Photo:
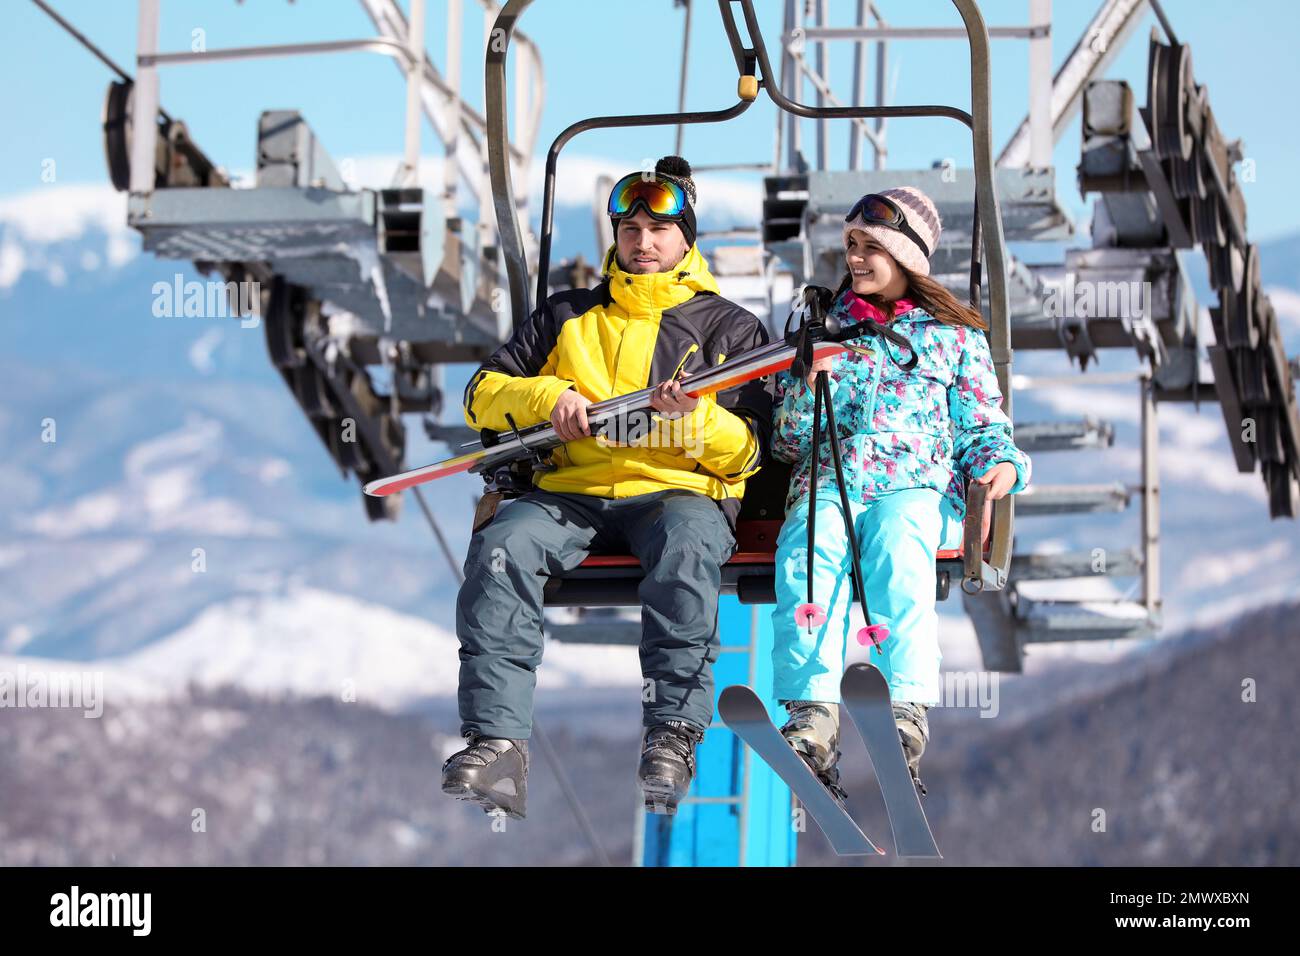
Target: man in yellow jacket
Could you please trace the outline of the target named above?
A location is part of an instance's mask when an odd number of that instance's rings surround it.
[[[465,420],[474,428],[507,431],[549,421],[566,442],[552,453],[555,470],[539,473],[533,489],[504,506],[471,540],[455,617],[460,650],[459,709],[468,746],[444,764],[443,792],[479,803],[485,810],[523,816],[534,688],[543,648],[542,616],[544,579],[577,567],[591,552],[632,553],[644,567],[641,656],[645,734],[639,777],[649,808],[672,813],[694,774],[694,750],[713,717],[712,665],[719,650],[717,611],[721,567],[735,551],[735,525],[746,480],[759,470],[767,446],[772,405],[770,383],[760,379],[699,400],[685,396],[676,380],[768,343],[768,332],[753,314],[723,298],[696,243],[695,186],[685,159],[665,156],[652,174],[633,173],[616,183],[609,202],[616,242],[606,254],[598,287],[553,294],[473,375],[465,390]],[[592,435],[585,413],[589,404],[657,385],[652,413],[607,435]]]

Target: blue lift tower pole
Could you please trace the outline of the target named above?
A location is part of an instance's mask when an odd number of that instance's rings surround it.
[[[793,822],[791,793],[787,786],[716,717],[697,750],[697,772],[689,795],[679,804],[676,816],[656,815],[638,809],[637,830],[640,845],[633,857],[643,866],[794,866],[797,834]],[[742,605],[734,595],[722,595],[719,606],[721,649],[714,671],[716,693],[733,684],[747,684],[766,697],[772,687],[770,606]],[[769,698],[768,709],[776,716],[779,707]]]

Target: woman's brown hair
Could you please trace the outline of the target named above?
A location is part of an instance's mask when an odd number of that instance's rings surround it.
[[[941,322],[951,325],[963,325],[987,331],[988,326],[980,312],[970,304],[962,304],[948,289],[932,278],[913,273],[898,263],[899,268],[907,279],[908,288],[905,297]],[[894,317],[894,303],[874,294],[861,297],[883,312],[891,322]],[[852,284],[852,273],[847,270],[835,294],[836,301]]]

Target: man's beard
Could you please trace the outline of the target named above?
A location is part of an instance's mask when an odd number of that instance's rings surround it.
[[[686,255],[685,250],[672,262],[665,263],[662,255],[654,254],[656,261],[653,269],[646,269],[642,264],[625,262],[623,255],[616,251],[616,261],[619,267],[625,272],[635,274],[663,273],[671,271],[676,263]]]
[[[646,269],[647,264],[626,262],[620,254],[616,256],[619,267],[625,272],[633,274],[649,274],[649,272],[660,272],[667,271],[667,267],[662,267],[662,260],[656,256],[656,261],[653,269]]]

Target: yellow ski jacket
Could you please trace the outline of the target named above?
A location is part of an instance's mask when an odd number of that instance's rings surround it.
[[[689,375],[769,342],[767,330],[752,313],[722,297],[702,253],[694,245],[669,272],[644,275],[628,274],[618,265],[613,245],[606,253],[601,283],[591,290],[569,290],[552,295],[471,377],[464,395],[465,420],[472,428],[509,432],[508,413],[519,428],[548,421],[559,395],[571,387],[594,403],[673,379],[679,369]],[[534,485],[545,490],[620,499],[667,489],[687,489],[715,498],[734,529],[746,480],[758,471],[769,444],[773,396],[771,381],[758,379],[700,399],[694,412],[642,436],[629,436],[640,444],[620,445],[595,437],[568,442],[552,451],[556,471],[539,473]]]

